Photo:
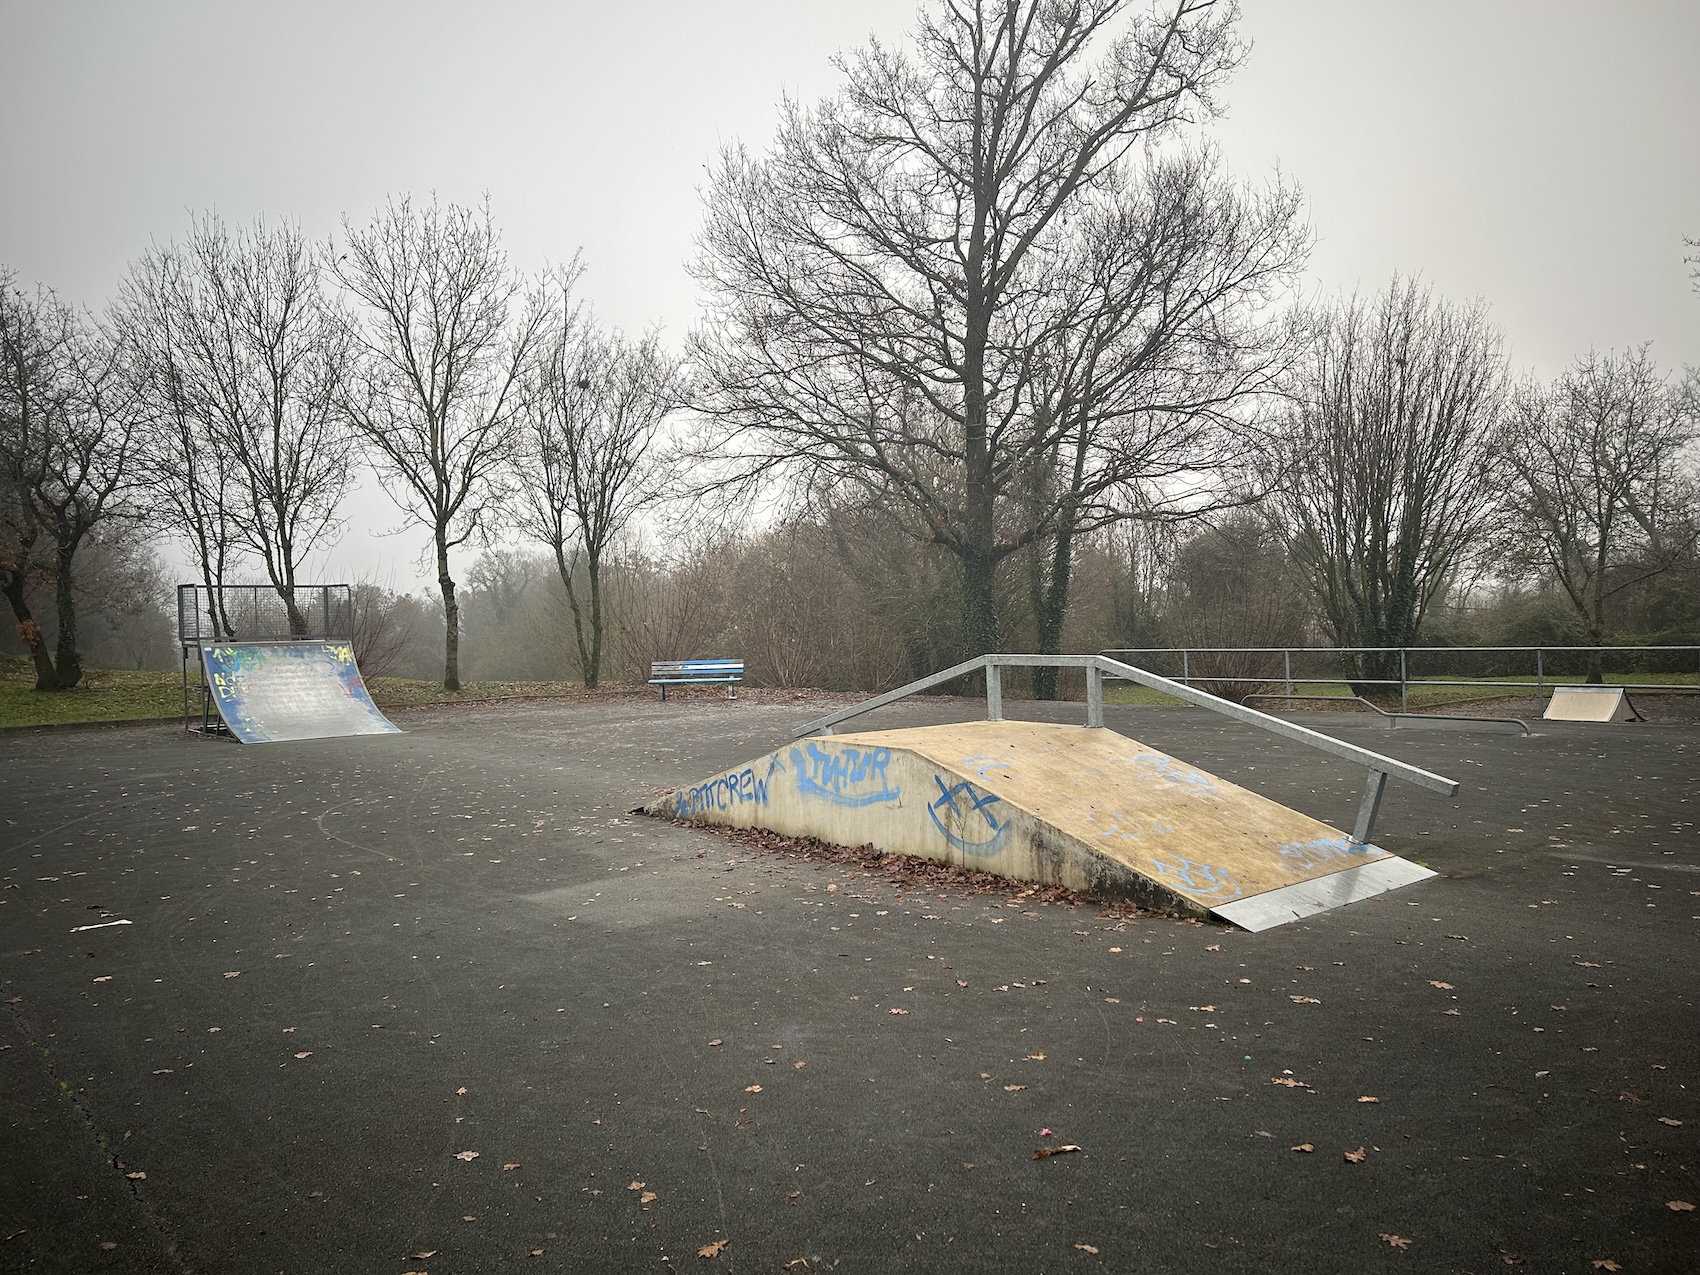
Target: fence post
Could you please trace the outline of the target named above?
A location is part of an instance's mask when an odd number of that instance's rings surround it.
[[[1189,659],[1189,652],[1185,649],[1182,650],[1183,664],[1183,676],[1182,681],[1184,685],[1190,686]]]
[[[1545,699],[1544,690],[1544,670],[1543,653],[1541,648],[1536,648],[1537,678],[1537,704],[1544,704]]]
[[[1401,677],[1401,713],[1408,713],[1408,673],[1407,652],[1405,648],[1401,648],[1400,653]]]
[[[1003,711],[1001,681],[1001,667],[989,658],[985,667],[986,680],[987,721],[1003,721]]]
[[[1087,728],[1099,728],[1103,726],[1103,672],[1096,664],[1089,664],[1086,671]]]
[[[1291,649],[1283,649],[1284,663],[1285,692],[1287,699],[1287,706],[1290,711],[1293,692],[1293,685],[1291,667]]]

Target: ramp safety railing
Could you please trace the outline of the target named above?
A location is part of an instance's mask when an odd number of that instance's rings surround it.
[[[1370,842],[1388,778],[1393,778],[1449,797],[1458,794],[1459,782],[1263,712],[1101,655],[1048,655],[999,653],[980,656],[812,721],[794,733],[793,739],[819,733],[831,734],[839,724],[931,688],[984,670],[987,721],[1003,721],[1002,670],[1007,667],[1083,668],[1086,676],[1086,727],[1103,727],[1103,686],[1105,678],[1130,681],[1182,701],[1365,767],[1368,773],[1352,836],[1357,845]]]

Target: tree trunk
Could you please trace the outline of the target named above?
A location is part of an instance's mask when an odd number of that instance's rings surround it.
[[[22,570],[5,572],[4,584],[0,586],[12,608],[17,621],[16,634],[29,651],[37,676],[35,691],[51,691],[60,689],[58,679],[51,656],[46,649],[44,637],[29,608],[25,594],[25,581]]]
[[[592,643],[589,659],[584,671],[584,685],[586,689],[595,689],[598,684],[604,637],[604,627],[599,554],[593,550],[587,554],[587,569],[590,592]]]
[[[587,690],[596,687],[597,666],[599,662],[600,636],[598,631],[594,645],[596,654],[586,644],[583,609],[572,580],[576,569],[576,551],[571,561],[566,557],[563,546],[557,542],[554,546],[558,574],[566,594],[572,617],[582,683]],[[593,601],[596,590],[593,583]]]
[[[443,688],[450,692],[458,692],[460,688],[458,669],[458,607],[455,594],[455,584],[450,573],[446,532],[446,527],[439,525],[436,530],[436,541],[438,577],[444,605],[445,627],[445,639]]]
[[[58,626],[56,660],[57,689],[66,690],[76,686],[81,679],[82,669],[80,655],[77,649],[77,620],[73,587],[72,562],[75,546],[61,546],[57,554],[57,564],[55,598]]]
[[[1074,536],[1074,519],[1071,513],[1060,521],[1053,548],[1050,578],[1035,619],[1039,654],[1061,654],[1061,636],[1069,599],[1072,564],[1072,543]],[[1055,700],[1058,695],[1059,670],[1055,667],[1035,668],[1033,676],[1034,698],[1042,700]]]

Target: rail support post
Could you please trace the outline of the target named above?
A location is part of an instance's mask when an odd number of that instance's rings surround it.
[[[1103,672],[1096,664],[1089,664],[1086,669],[1086,689],[1087,719],[1086,724],[1088,728],[1101,728],[1103,724]]]
[[[985,666],[987,721],[1003,721],[1003,708],[1001,678],[1001,667],[989,658]]]
[[[1353,833],[1354,844],[1365,845],[1370,843],[1387,779],[1386,772],[1374,769],[1368,769],[1365,788]]]

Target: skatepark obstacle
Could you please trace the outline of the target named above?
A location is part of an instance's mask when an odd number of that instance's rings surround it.
[[[181,585],[178,592],[179,634],[183,658],[185,729],[202,734],[228,734],[247,744],[400,732],[372,703],[355,660],[352,642],[352,592],[349,585],[299,586],[287,599],[268,586],[223,586]]]
[[[1558,685],[1553,688],[1552,695],[1543,714],[1543,720],[1604,723],[1642,720],[1641,715],[1629,701],[1626,688],[1622,686],[1578,685]]]
[[[1369,840],[1388,776],[1452,796],[1457,782],[1100,656],[998,655],[978,658],[808,724],[790,746],[649,803],[649,814],[877,848],[950,862],[1022,880],[1048,881],[1095,894],[1128,897],[1156,909],[1196,916],[1212,913],[1250,930],[1266,929],[1433,876],[1429,870],[1390,854]],[[1105,675],[1134,681],[1369,768],[1369,779],[1351,835],[1102,727],[1102,683]],[[919,690],[980,670],[987,675],[987,721],[835,736],[836,725]],[[1042,663],[1087,671],[1087,724],[1083,727],[1003,720],[1001,668]]]

